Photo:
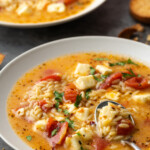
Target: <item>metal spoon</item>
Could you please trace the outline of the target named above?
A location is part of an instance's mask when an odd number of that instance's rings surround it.
[[[97,124],[98,120],[97,122],[98,114],[98,109],[104,108],[103,107],[108,105],[108,103],[112,103],[116,105],[120,105],[122,108],[127,109],[120,104],[116,102],[109,100],[105,100],[107,101],[103,101],[96,107],[95,114],[95,121],[97,126]],[[141,150],[136,144],[130,141],[130,139],[126,140],[120,140],[124,143],[127,144],[133,148],[135,150]],[[135,124],[134,119],[133,118],[131,114],[130,113],[130,117],[129,115],[131,121],[134,126]]]

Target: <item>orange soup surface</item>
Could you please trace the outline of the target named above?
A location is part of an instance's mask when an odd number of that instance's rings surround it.
[[[23,1],[17,0],[0,0],[0,21],[16,23],[36,23],[49,22],[59,20],[76,14],[83,10],[91,4],[93,0],[21,0]]]
[[[127,145],[125,145],[120,141],[129,139],[143,150],[147,150],[150,149],[150,82],[150,68],[130,58],[102,53],[80,53],[78,54],[68,55],[50,60],[32,69],[21,77],[14,86],[8,98],[7,105],[7,109],[9,121],[13,129],[19,137],[31,147],[36,150],[49,150],[53,149],[60,150],[121,150],[132,150],[132,148]],[[99,103],[106,100],[110,100],[121,104],[127,109],[125,109],[110,102],[105,106],[98,110],[97,122],[95,121],[94,116],[95,109]],[[135,124],[131,121],[130,114],[132,115],[135,122]]]

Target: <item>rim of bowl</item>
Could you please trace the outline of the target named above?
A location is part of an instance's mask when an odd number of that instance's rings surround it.
[[[2,75],[5,71],[6,70],[17,61],[21,59],[21,58],[31,54],[32,53],[33,53],[41,48],[46,47],[46,46],[56,44],[60,42],[69,42],[73,40],[74,40],[74,41],[83,39],[84,40],[93,38],[91,39],[97,39],[97,38],[101,39],[112,40],[116,40],[121,42],[125,42],[126,44],[130,43],[131,44],[137,44],[135,45],[140,46],[150,49],[150,47],[147,45],[146,44],[135,41],[132,41],[127,39],[123,39],[115,37],[99,36],[79,36],[75,37],[65,38],[57,40],[40,45],[28,50],[25,52],[21,54],[12,60],[7,64],[4,66],[0,72],[0,79]],[[14,144],[10,142],[9,139],[5,138],[5,135],[0,132],[0,137],[9,145],[13,148],[17,150],[19,149],[17,147],[13,145]],[[1,128],[0,131],[2,130]],[[15,134],[17,135],[16,132]],[[22,142],[24,143],[23,140]],[[5,119],[7,119],[6,117]]]

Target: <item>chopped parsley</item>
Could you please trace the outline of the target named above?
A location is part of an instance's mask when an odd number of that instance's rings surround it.
[[[94,75],[96,70],[92,67],[90,67],[90,74],[93,75]]]
[[[135,63],[129,58],[127,61],[123,61],[114,63],[109,63],[109,66],[112,66],[110,67],[115,66],[126,66],[124,65],[129,64],[138,65]]]
[[[80,150],[86,150],[88,149],[84,149],[81,145]]]
[[[63,111],[65,115],[69,115],[71,114],[67,111],[69,110],[63,110]]]
[[[139,65],[135,63],[134,63],[130,58],[127,60],[127,64],[128,64]]]
[[[100,78],[99,78],[94,75],[93,74],[94,79],[99,82],[102,81],[103,81],[110,75],[101,75]]]
[[[58,102],[62,102],[63,97],[64,93],[60,93],[57,91],[54,92],[55,98],[55,100]]]
[[[74,121],[70,120],[69,118],[65,118],[65,121],[68,122],[68,125],[70,128],[74,128]]]
[[[55,107],[59,113],[60,112],[63,110],[59,108],[60,103],[58,102],[55,103]]]
[[[133,71],[131,68],[130,69],[126,69],[131,73],[122,73],[123,77],[125,78],[136,77],[137,76]]]
[[[86,90],[85,95],[86,99],[88,100],[90,98],[89,94],[91,91],[91,89],[87,89],[89,90]]]
[[[52,137],[56,135],[59,129],[60,128],[58,128],[54,129],[51,133],[51,135]]]
[[[110,67],[115,66],[123,66],[127,63],[125,62],[118,62],[116,63],[109,63],[109,66],[112,66]]]
[[[81,95],[77,95],[76,100],[76,102],[74,104],[75,107],[78,107],[82,99],[82,96]]]
[[[81,136],[81,134],[79,132],[75,133],[79,136]]]
[[[30,136],[26,136],[26,138],[29,142],[30,141],[32,140],[32,136],[28,135]]]
[[[107,58],[94,58],[95,61],[109,61],[109,59]]]
[[[60,121],[60,123],[64,123],[66,121]]]
[[[59,102],[55,103],[55,107],[58,111],[59,106]]]

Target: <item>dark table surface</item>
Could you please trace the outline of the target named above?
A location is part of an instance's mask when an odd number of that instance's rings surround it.
[[[43,28],[35,29],[19,29],[4,27],[0,27],[0,53],[2,53],[6,55],[5,59],[3,63],[0,67],[0,69],[6,65],[7,63],[20,54],[28,50],[29,49],[41,44],[55,40],[63,38],[71,37],[75,36],[94,35],[116,36],[117,36],[120,31],[125,28],[129,26],[133,25],[137,23],[130,15],[129,10],[129,0],[107,0],[107,2],[105,3],[100,7],[91,13],[77,20],[65,24],[52,27]],[[145,29],[144,33],[142,33],[141,41],[143,42],[146,40],[146,36],[150,33],[150,29],[148,25],[144,25]],[[12,150],[12,148],[7,145],[1,138],[0,140],[0,150],[3,148],[6,150]]]

